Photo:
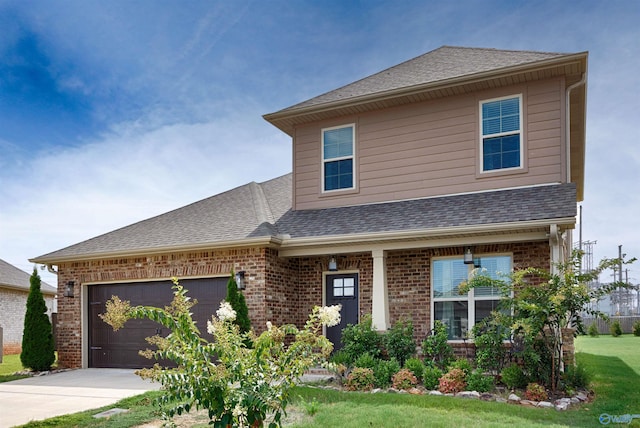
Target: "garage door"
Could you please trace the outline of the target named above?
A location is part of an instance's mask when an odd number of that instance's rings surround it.
[[[123,300],[129,300],[132,305],[143,305],[161,307],[168,305],[173,297],[171,280],[164,281],[126,283],[88,286],[89,322],[89,367],[102,368],[135,368],[150,367],[156,362],[140,356],[137,351],[149,348],[145,338],[158,333],[165,336],[170,332],[160,324],[147,320],[129,320],[122,329],[114,332],[111,327],[102,321],[98,315],[105,312],[105,303],[114,295]],[[213,339],[206,331],[207,322],[218,308],[220,303],[226,296],[226,285],[229,278],[207,278],[201,279],[180,280],[180,284],[189,291],[187,295],[198,301],[191,311],[202,336],[209,340]]]

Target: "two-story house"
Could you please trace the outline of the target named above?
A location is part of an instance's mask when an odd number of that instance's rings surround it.
[[[371,313],[375,327],[383,331],[400,319],[412,319],[417,342],[427,335],[436,319],[446,323],[452,342],[463,339],[472,326],[492,310],[500,296],[490,287],[460,294],[457,287],[474,267],[483,267],[493,276],[524,265],[548,268],[563,260],[570,248],[577,203],[583,196],[587,52],[573,54],[451,47],[445,46],[353,83],[264,117],[292,138],[293,173],[262,183],[251,183],[176,210],[33,259],[58,271],[58,338],[60,363],[74,367],[135,367],[146,364],[136,357],[136,350],[146,347],[142,338],[155,333],[155,326],[130,321],[123,333],[114,333],[97,317],[112,294],[139,304],[165,304],[170,298],[169,277],[177,276],[199,303],[194,309],[198,325],[203,326],[225,294],[225,285],[231,271],[241,272],[253,327],[260,332],[267,322],[302,324],[314,305],[342,303],[342,322],[325,333],[339,346],[341,329]]]

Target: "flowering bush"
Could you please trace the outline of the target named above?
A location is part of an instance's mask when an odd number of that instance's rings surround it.
[[[392,376],[392,381],[394,389],[407,390],[416,386],[418,382],[416,376],[410,370],[406,369],[402,369]]]
[[[348,390],[353,391],[368,391],[372,389],[375,381],[373,370],[369,368],[365,368],[355,367],[347,377],[345,385]]]
[[[462,369],[458,368],[454,368],[442,376],[439,381],[439,391],[443,393],[456,393],[464,390],[466,386],[465,380],[466,374]]]
[[[149,343],[157,346],[157,350],[147,350],[140,353],[150,358],[172,360],[178,367],[166,368],[156,363],[152,369],[143,369],[137,372],[141,377],[151,379],[163,385],[163,394],[159,400],[160,404],[170,406],[165,418],[195,409],[206,409],[214,427],[260,427],[270,417],[269,427],[278,427],[290,398],[290,391],[299,377],[311,366],[325,362],[333,346],[321,333],[323,324],[329,326],[337,325],[340,321],[339,306],[325,308],[315,307],[304,327],[300,329],[293,325],[275,326],[268,322],[267,330],[257,337],[251,332],[243,335],[233,321],[237,314],[226,301],[207,324],[207,331],[214,336],[214,342],[202,339],[189,311],[193,304],[181,285],[174,279],[174,298],[170,306],[163,308],[133,306],[115,296],[107,303],[107,312],[100,317],[117,331],[130,318],[146,318],[158,322],[172,331],[167,337],[155,336],[147,339]],[[247,347],[247,339],[251,339],[252,347]]]
[[[525,399],[532,401],[544,401],[548,399],[548,395],[544,387],[537,383],[528,383],[525,393]]]

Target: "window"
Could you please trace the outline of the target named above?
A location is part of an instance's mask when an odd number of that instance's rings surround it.
[[[481,126],[481,150],[482,172],[522,167],[522,154],[523,150],[522,139],[522,95],[512,97],[488,100],[480,102]]]
[[[323,129],[322,134],[323,163],[322,167],[323,183],[323,191],[329,191],[354,188],[354,161],[355,125],[345,126]]]
[[[465,265],[462,258],[447,258],[433,261],[432,270],[432,307],[433,321],[439,320],[444,323],[448,331],[449,340],[460,340],[467,337],[474,325],[486,317],[496,308],[501,297],[499,288],[489,287],[480,287],[472,289],[468,293],[460,294],[459,289],[460,283],[467,280],[473,265]],[[504,279],[502,275],[508,274],[511,270],[511,256],[490,256],[480,258],[482,272],[495,279]]]

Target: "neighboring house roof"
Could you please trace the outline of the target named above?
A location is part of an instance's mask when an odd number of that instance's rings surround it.
[[[30,277],[31,275],[25,272],[1,259],[0,260],[0,288],[9,288],[28,292],[30,289]],[[56,288],[46,283],[41,281],[41,290],[43,294],[54,295],[56,294]]]
[[[560,221],[572,225],[576,214],[575,184],[554,185],[458,195],[339,208],[295,211],[291,210],[291,173],[281,177],[259,184],[254,182],[172,211],[33,259],[36,263],[54,263],[71,260],[142,254],[203,248],[218,248],[243,245],[285,245],[298,239],[337,237],[347,235],[367,235],[393,232],[440,231],[444,229],[501,226],[507,224]]]

